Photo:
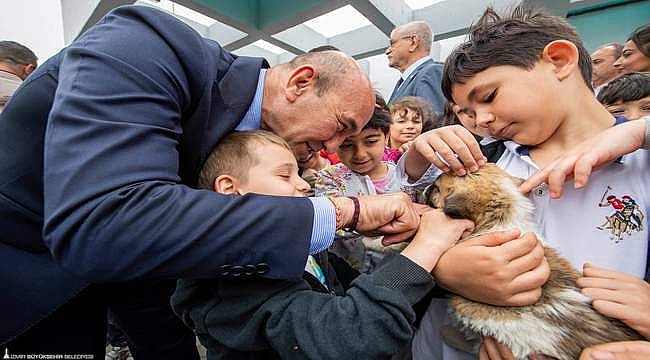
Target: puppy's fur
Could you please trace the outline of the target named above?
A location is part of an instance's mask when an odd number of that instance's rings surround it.
[[[576,285],[576,281],[580,274],[552,248],[545,246],[545,255],[550,265],[551,273],[548,281],[543,287],[543,295],[536,304],[520,307],[503,307],[474,302],[457,295],[451,296],[450,305],[453,318],[467,339],[475,339],[481,336],[491,336],[511,349],[518,359],[525,359],[532,354],[544,354],[562,360],[577,359],[584,348],[592,345],[609,342],[641,339],[640,335],[620,322],[597,313],[590,305],[590,299],[582,295]],[[488,164],[478,171],[462,177],[447,175],[440,176],[431,186],[427,194],[429,204],[442,209],[449,217],[471,219],[475,224],[473,236],[501,230],[519,229],[523,232],[533,232],[540,236],[533,217],[534,206],[529,199],[518,192],[517,187],[521,180],[512,177],[493,164]]]

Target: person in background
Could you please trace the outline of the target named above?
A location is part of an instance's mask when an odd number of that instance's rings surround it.
[[[386,144],[388,148],[397,150],[399,154],[396,159],[391,158],[390,160],[397,161],[401,155],[407,151],[414,139],[420,135],[425,127],[430,129],[434,120],[431,106],[424,98],[413,96],[406,96],[398,100],[390,105],[390,113],[392,118],[392,122]]]
[[[36,68],[38,59],[34,53],[28,48],[14,41],[0,41],[0,73],[9,73],[14,75],[24,81]]]
[[[650,24],[647,24],[636,29],[630,36],[624,45],[621,56],[616,61],[614,65],[621,74],[632,72],[650,72]]]
[[[400,71],[401,75],[389,99],[389,105],[406,96],[419,96],[425,99],[432,107],[434,112],[439,113],[443,111],[445,100],[440,85],[442,70],[442,65],[433,61],[430,56],[433,34],[428,24],[422,21],[415,21],[397,27],[391,32],[389,45],[385,52],[388,58],[389,66]]]
[[[597,96],[598,101],[605,106],[610,113],[615,116],[623,116],[630,120],[636,120],[645,116],[650,116],[650,73],[628,73],[608,83]]]
[[[593,71],[592,72],[592,84],[595,94],[597,94],[603,86],[620,75],[618,69],[613,65],[621,55],[623,49],[623,45],[616,43],[611,43],[602,46],[591,54],[591,59]]]
[[[4,108],[5,104],[9,101],[9,99],[27,76],[37,67],[37,57],[30,49],[14,41],[0,41],[0,113]]]

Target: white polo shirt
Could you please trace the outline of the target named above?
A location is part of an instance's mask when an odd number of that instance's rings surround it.
[[[648,248],[648,210],[650,206],[650,156],[648,150],[639,150],[620,158],[611,165],[592,174],[586,187],[578,190],[573,188],[573,182],[565,183],[561,199],[551,199],[545,183],[533,190],[529,196],[536,208],[535,217],[543,232],[541,235],[547,244],[555,248],[580,271],[585,262],[638,276],[645,277]],[[525,179],[535,173],[538,169],[528,154],[527,148],[510,141],[505,143],[507,149],[497,162],[498,166],[510,174]]]

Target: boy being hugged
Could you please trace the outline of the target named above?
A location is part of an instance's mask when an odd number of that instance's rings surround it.
[[[519,6],[508,16],[502,17],[489,8],[470,30],[469,40],[455,49],[446,61],[442,82],[443,91],[448,100],[456,105],[459,118],[464,127],[476,135],[493,138],[501,142],[497,165],[513,176],[526,179],[585,141],[627,119],[613,116],[595,99],[591,86],[591,67],[589,55],[575,30],[563,19]],[[565,185],[562,200],[544,184],[533,188],[529,195],[536,207],[536,219],[543,229],[543,238],[551,246],[557,249],[578,269],[588,262],[611,269],[606,274],[617,277],[615,292],[622,294],[625,287],[638,297],[650,298],[650,289],[643,280],[648,262],[648,226],[647,215],[650,204],[650,157],[647,150],[638,150],[620,158],[591,175],[589,187],[578,190]],[[491,276],[500,265],[485,260],[470,250],[471,244],[463,244],[451,249],[440,259],[434,275],[438,284],[472,300],[499,305],[513,304],[508,292],[509,278]],[[433,358],[456,359],[473,357],[450,347],[439,338],[439,328],[445,321],[445,313],[435,301],[429,309],[415,338],[413,348],[415,359]],[[646,337],[650,337],[650,313],[643,309],[649,303],[633,303],[628,296],[619,296],[622,303],[629,308],[638,307],[637,316],[630,317],[612,313],[606,315],[618,318]],[[416,144],[406,155],[407,170],[410,177],[419,177],[430,162],[446,171],[449,165],[424,154],[424,146]],[[431,144],[445,138],[440,134],[450,134],[449,130],[433,131],[418,140]],[[524,275],[534,267],[514,255],[507,264],[518,264]],[[603,293],[589,288],[606,286],[601,283],[588,282],[584,293],[595,298]],[[541,293],[537,291],[533,297],[518,304],[534,303]],[[584,275],[605,273],[589,266]],[[459,156],[464,152],[456,145],[449,145]],[[487,288],[507,290],[490,294]],[[456,134],[464,131],[455,127]],[[455,173],[463,176],[463,169]]]
[[[308,258],[302,279],[287,281],[254,277],[264,264],[258,264],[256,268],[232,265],[228,270],[230,276],[207,279],[181,279],[171,300],[174,311],[192,328],[208,351],[208,359],[372,359],[388,359],[406,349],[413,334],[415,317],[412,306],[433,287],[431,272],[440,255],[466,231],[474,227],[470,221],[449,219],[441,211],[428,209],[422,216],[417,234],[404,250],[371,275],[359,275],[326,251]],[[206,160],[199,177],[199,187],[229,196],[245,196],[251,194],[282,196],[303,196],[310,186],[298,175],[297,162],[288,144],[276,135],[263,131],[236,132],[223,139]],[[350,224],[347,219],[336,223],[339,228]],[[265,234],[259,233],[259,242],[265,242]],[[246,220],[242,219],[242,226],[246,226]]]

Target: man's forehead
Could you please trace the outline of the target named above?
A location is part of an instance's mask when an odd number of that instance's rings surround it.
[[[394,39],[398,37],[402,34],[403,30],[401,27],[397,27],[392,31],[390,35],[391,39]]]
[[[592,58],[598,58],[610,56],[614,56],[615,54],[615,50],[613,47],[609,46],[610,47],[605,47],[597,50],[592,54]]]

